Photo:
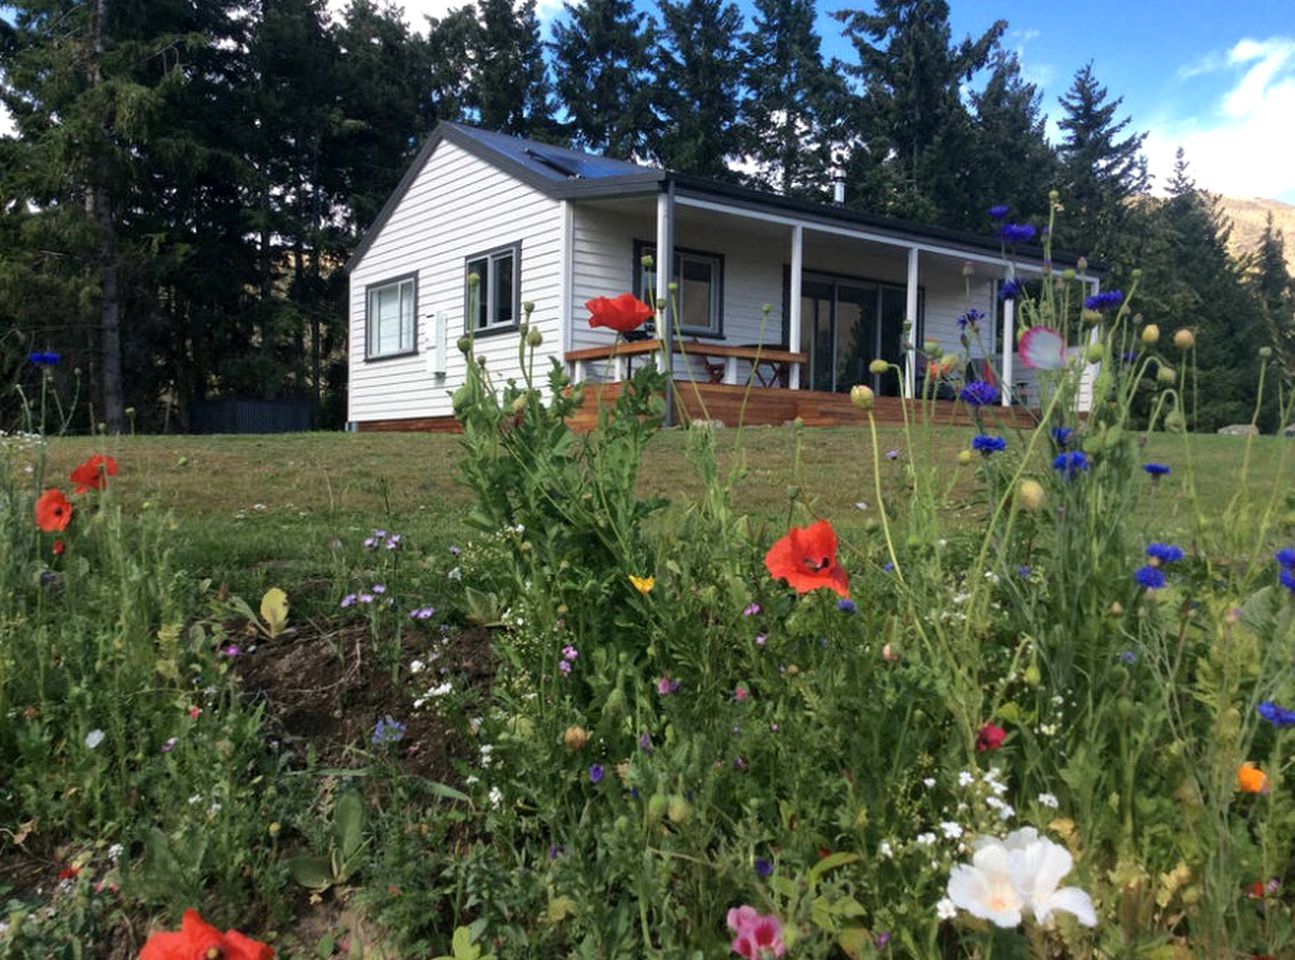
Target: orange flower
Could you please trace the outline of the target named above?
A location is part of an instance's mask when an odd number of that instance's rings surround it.
[[[589,322],[591,327],[606,327],[621,333],[627,333],[639,327],[652,316],[653,312],[650,307],[629,293],[624,293],[613,299],[601,297],[588,301],[585,306],[591,313]]]
[[[1268,777],[1257,767],[1251,762],[1246,762],[1239,767],[1237,775],[1237,785],[1241,791],[1249,793],[1264,794],[1269,792],[1271,786]]]
[[[833,529],[828,521],[820,521],[805,527],[793,528],[770,548],[765,558],[766,567],[772,577],[785,580],[793,589],[802,594],[824,587],[831,589],[843,597],[848,597],[848,576],[836,561],[837,539]]]
[[[92,489],[97,490],[103,489],[106,484],[106,478],[110,476],[116,476],[119,472],[117,463],[114,458],[101,454],[94,454],[72,472],[73,494],[82,494]]]
[[[35,517],[37,525],[43,532],[64,531],[71,521],[73,509],[72,505],[62,491],[55,487],[44,491],[35,504]]]
[[[180,932],[159,932],[152,935],[139,955],[139,960],[205,960],[210,957],[222,960],[273,960],[274,952],[269,946],[246,937],[232,929],[223,934],[202,919],[195,910],[185,910]]]

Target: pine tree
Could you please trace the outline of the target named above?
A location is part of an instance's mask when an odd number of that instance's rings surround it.
[[[854,104],[852,122],[858,142],[847,176],[853,199],[893,215],[953,226],[973,226],[983,224],[983,212],[965,190],[965,175],[975,166],[973,126],[961,96],[962,86],[988,63],[1007,25],[999,20],[980,36],[952,44],[948,4],[943,0],[876,0],[875,11],[843,10],[835,13],[855,51],[857,62],[845,68],[863,87]]]
[[[744,60],[743,86],[750,92],[740,118],[745,156],[757,166],[756,182],[789,195],[821,197],[829,191],[834,146],[845,95],[844,83],[823,64],[819,37],[814,28],[815,6],[812,0],[756,0],[753,29],[743,36]]]
[[[552,48],[558,98],[568,118],[567,127],[576,145],[619,158],[631,158],[643,149],[651,127],[651,89],[648,82],[649,56],[654,31],[645,13],[636,12],[632,0],[588,0],[582,3],[565,5],[568,22],[555,23]]]
[[[1013,221],[1043,222],[1048,210],[1047,195],[1057,177],[1057,160],[1045,134],[1045,118],[1040,109],[1041,97],[1036,86],[1023,79],[1018,58],[1013,52],[1001,51],[995,56],[993,70],[983,90],[971,92],[970,101],[975,114],[974,143],[974,168],[968,185],[982,211],[995,204],[1005,204],[1011,208]]]
[[[1131,251],[1134,214],[1130,201],[1146,192],[1148,185],[1147,167],[1141,149],[1146,133],[1127,133],[1132,118],[1116,119],[1124,98],[1108,99],[1108,90],[1097,81],[1091,62],[1078,71],[1068,92],[1059,99],[1064,112],[1058,123],[1064,135],[1058,153],[1061,164],[1059,191],[1067,213],[1058,232],[1059,246],[1109,264],[1127,262]]]
[[[1276,228],[1270,210],[1260,242],[1246,266],[1248,280],[1260,306],[1265,323],[1278,351],[1282,366],[1288,376],[1295,373],[1295,283],[1286,265],[1284,239],[1281,229]]]
[[[535,0],[525,0],[517,6],[512,0],[482,0],[480,7],[480,27],[469,40],[472,68],[469,104],[475,111],[480,124],[490,130],[521,136],[558,139],[560,134],[553,116],[552,89],[544,56]]]
[[[653,150],[662,164],[671,169],[712,177],[735,178],[726,160],[739,154],[742,145],[735,124],[740,108],[741,52],[737,43],[743,20],[737,6],[728,0],[661,0],[662,29],[652,58],[660,65],[653,91],[654,109]]]

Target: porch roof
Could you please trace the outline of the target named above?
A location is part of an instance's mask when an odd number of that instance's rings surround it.
[[[747,212],[782,213],[798,221],[863,229],[897,243],[925,240],[978,253],[1001,253],[1000,240],[991,236],[871,214],[838,205],[790,197],[723,181],[610,158],[480,129],[466,124],[440,121],[348,261],[347,270],[356,264],[413,183],[419,171],[441,141],[446,139],[555,199],[605,198],[656,194],[666,191]],[[1041,261],[1045,253],[1040,246],[1023,246],[1014,251],[1023,260]],[[1079,259],[1076,255],[1053,251],[1053,263],[1074,266]],[[1089,262],[1088,272],[1100,275],[1103,267]]]

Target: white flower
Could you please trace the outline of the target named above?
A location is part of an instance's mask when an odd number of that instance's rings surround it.
[[[973,774],[969,771],[964,771],[959,772],[958,779],[958,784],[962,787],[967,787],[974,783],[975,779]]]
[[[85,744],[87,748],[92,750],[96,748],[101,744],[105,737],[104,731],[96,728],[88,733],[85,738]]]
[[[937,917],[942,920],[947,920],[952,919],[956,916],[957,908],[953,901],[946,897],[941,899],[936,906]]]
[[[1066,848],[1040,836],[1035,828],[1027,827],[1012,832],[1004,839],[982,838],[977,841],[972,864],[958,864],[951,873],[946,893],[953,905],[1001,927],[1015,927],[1021,922],[1022,912],[1029,912],[1040,923],[1046,924],[1057,911],[1070,912],[1085,926],[1096,926],[1097,918],[1089,895],[1075,886],[1058,889],[1059,882],[1073,867],[1073,859]]]
[[[471,785],[475,784],[479,782],[479,778],[474,775],[470,775],[464,778],[465,785]]]
[[[453,581],[460,581],[462,578],[462,571],[460,567],[456,567],[447,572],[447,578]]]
[[[188,805],[196,805],[202,802],[203,798],[200,793],[192,795],[188,798]]]
[[[491,787],[488,796],[488,798],[493,807],[498,807],[502,804],[503,797],[502,791],[497,787]]]
[[[413,659],[410,664],[410,670],[411,674],[417,674],[423,671],[426,665],[421,659]]]
[[[962,826],[954,821],[945,821],[940,826],[945,837],[951,839],[957,839],[963,836],[964,831]]]
[[[889,859],[893,857],[893,848],[891,842],[888,840],[884,840],[879,844],[878,851],[878,856],[885,859]]]
[[[107,849],[106,854],[110,861],[117,862],[124,851],[122,844],[118,843],[114,843]]]
[[[1059,802],[1056,796],[1050,793],[1040,793],[1037,798],[1037,802],[1041,805],[1056,810],[1059,806]]]
[[[929,788],[933,788],[936,784],[935,778],[928,777],[924,778],[922,782],[925,787]]]
[[[916,842],[921,845],[928,846],[935,845],[937,838],[934,832],[926,832],[916,836]]]

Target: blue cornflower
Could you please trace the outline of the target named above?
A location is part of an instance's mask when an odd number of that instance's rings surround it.
[[[1134,350],[1132,351],[1127,351],[1122,354],[1123,361],[1128,364],[1135,364],[1140,355],[1138,351]]]
[[[997,402],[999,398],[998,388],[986,381],[976,380],[967,383],[959,392],[959,397],[970,406],[977,407],[991,405]]]
[[[406,726],[394,720],[390,715],[378,720],[374,728],[371,740],[374,745],[384,746],[399,742],[405,737]]]
[[[1288,569],[1284,568],[1279,571],[1279,580],[1281,584],[1295,595],[1295,573]]]
[[[987,456],[995,452],[1001,452],[1005,450],[1007,445],[1005,438],[982,434],[972,437],[970,448]]]
[[[650,733],[644,731],[639,738],[639,746],[642,751],[650,753],[653,749]]]
[[[1264,701],[1257,706],[1257,711],[1262,718],[1270,722],[1275,729],[1295,725],[1295,710],[1282,707],[1270,701]]]
[[[1023,579],[1029,580],[1032,571],[1030,566],[1026,565],[1020,565],[1017,569],[1017,574]]]
[[[1063,448],[1067,446],[1074,432],[1074,428],[1063,426],[1052,428],[1051,435],[1058,446]]]
[[[1022,224],[1004,223],[1000,230],[1000,234],[1004,242],[1010,245],[1028,243],[1036,237],[1036,228],[1029,224]]]
[[[1171,468],[1167,465],[1155,462],[1143,464],[1143,469],[1150,477],[1157,478],[1171,474]]]
[[[838,610],[847,614],[854,614],[857,610],[856,604],[851,600],[847,598],[841,598],[837,603]]]
[[[774,868],[772,862],[765,858],[757,857],[754,864],[755,871],[759,877],[766,878],[772,875]]]
[[[1072,478],[1078,473],[1087,471],[1090,465],[1086,455],[1083,451],[1062,452],[1054,459],[1053,464],[1054,469],[1064,472],[1068,478]]]
[[[884,572],[890,573],[894,571],[895,567],[893,562],[888,562],[884,564],[882,568]]]
[[[1014,278],[1004,281],[1000,286],[998,296],[1000,300],[1004,301],[1017,299],[1023,291],[1024,287],[1023,282]]]
[[[61,360],[61,354],[54,352],[43,352],[33,352],[29,354],[29,362],[38,366],[54,366],[59,364]]]
[[[1118,290],[1103,291],[1086,298],[1084,302],[1085,309],[1098,311],[1110,308],[1118,308],[1122,303],[1124,298],[1122,291]]]
[[[985,319],[985,314],[978,309],[972,308],[957,318],[956,322],[960,329],[964,331],[969,328],[974,331],[978,329],[979,323]]]
[[[1286,547],[1279,550],[1275,553],[1274,557],[1281,566],[1287,569],[1295,568],[1295,548]]]
[[[1158,567],[1149,565],[1138,568],[1134,573],[1134,579],[1142,587],[1153,590],[1165,587],[1166,579],[1164,572]]]
[[[589,778],[592,783],[596,784],[602,781],[604,777],[604,767],[600,764],[595,764],[590,767],[588,772]]]
[[[1182,559],[1185,555],[1182,549],[1174,545],[1156,542],[1151,544],[1146,548],[1145,552],[1148,557],[1161,563],[1171,563]]]
[[[1130,650],[1121,653],[1118,658],[1124,665],[1131,665],[1136,663],[1137,657],[1136,653]]]
[[[1003,221],[1010,211],[1010,207],[1005,204],[996,204],[987,209],[987,213],[990,218],[997,221]]]

